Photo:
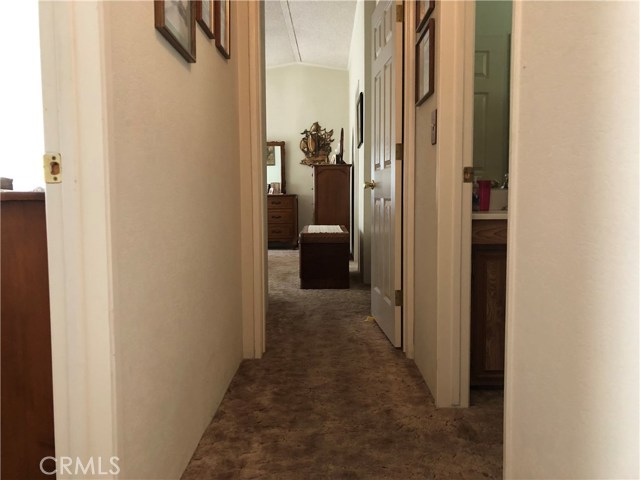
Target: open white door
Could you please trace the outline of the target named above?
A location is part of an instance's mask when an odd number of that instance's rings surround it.
[[[373,98],[371,104],[373,114],[372,139],[372,184],[366,185],[373,189],[372,202],[372,231],[371,304],[372,314],[381,328],[395,347],[402,347],[402,332],[400,299],[401,293],[401,233],[402,163],[396,156],[396,141],[402,140],[402,21],[397,21],[397,9],[395,0],[387,0],[378,2],[372,17],[372,42],[373,58],[371,75]]]

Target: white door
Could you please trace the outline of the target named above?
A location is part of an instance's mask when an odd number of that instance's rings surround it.
[[[372,71],[372,110],[373,114],[372,139],[372,177],[373,182],[372,207],[372,244],[371,291],[372,315],[394,346],[402,347],[401,307],[396,305],[396,291],[401,292],[401,194],[402,162],[396,159],[396,142],[402,142],[402,22],[396,22],[396,2],[392,0],[378,2],[372,17],[373,54]]]
[[[476,39],[475,55],[474,106],[474,137],[473,154],[474,172],[477,176],[498,181],[502,181],[502,172],[507,171],[508,165],[509,131],[509,83],[510,35],[479,35]]]

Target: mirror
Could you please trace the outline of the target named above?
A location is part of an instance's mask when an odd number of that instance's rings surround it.
[[[473,158],[474,173],[478,178],[495,181],[506,186],[509,158],[510,59],[511,43],[512,1],[483,1],[476,3],[475,59],[474,102]]]
[[[285,141],[267,141],[267,151],[265,159],[267,170],[267,184],[271,185],[275,183],[280,183],[280,193],[286,193],[285,164]]]

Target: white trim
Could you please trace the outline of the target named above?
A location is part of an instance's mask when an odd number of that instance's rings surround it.
[[[510,373],[514,356],[512,349],[513,341],[513,309],[516,287],[512,280],[515,276],[513,259],[516,258],[517,248],[516,235],[518,219],[515,215],[509,218],[509,224],[507,232],[507,274],[505,318],[505,349],[503,433],[503,458],[504,478],[513,478],[514,474],[513,449],[514,442],[513,409],[513,385],[510,380],[512,376]],[[517,160],[520,156],[520,103],[522,60],[522,21],[524,2],[514,0],[512,12],[511,57],[510,79],[510,130],[509,149],[510,161],[509,166],[510,182],[509,189],[517,189],[518,170],[520,164]],[[518,211],[517,204],[517,196],[509,194],[509,211]]]
[[[404,23],[404,52],[405,60],[412,59],[404,62],[404,107],[403,156],[404,160],[403,173],[403,293],[403,350],[408,358],[414,358],[415,347],[414,340],[415,310],[415,100],[415,66],[414,57],[416,36],[414,27],[415,9],[415,2],[405,2]]]
[[[265,196],[266,174],[263,158],[265,146],[264,76],[263,63],[264,54],[263,43],[263,2],[246,2],[249,35],[246,44],[238,42],[238,59],[246,58],[246,62],[238,61],[239,77],[239,119],[241,174],[246,181],[241,182],[242,241],[243,343],[243,354],[245,358],[260,358],[265,350],[265,320],[267,300],[267,282],[265,218]]]
[[[115,367],[113,359],[113,323],[109,196],[108,139],[106,108],[107,89],[104,27],[105,17],[104,4],[90,2],[40,2],[40,19],[45,141],[45,150],[61,153],[63,183],[47,186],[47,220],[51,317],[56,455],[86,458],[93,456],[109,457],[117,454]]]
[[[462,184],[461,206],[460,299],[460,402],[461,406],[469,406],[470,364],[471,287],[471,272],[472,198],[472,184]],[[475,2],[465,2],[464,39],[464,51],[462,52],[464,65],[463,127],[462,166],[473,166],[473,121],[474,99],[475,19]]]
[[[436,87],[438,91],[438,106],[437,190],[438,231],[437,236],[438,253],[437,264],[437,302],[437,355],[436,406],[441,407],[468,407],[463,392],[467,390],[467,385],[462,385],[462,372],[466,367],[463,362],[462,340],[464,336],[461,318],[461,278],[462,198],[463,194],[462,177],[464,142],[464,109],[465,23],[467,2],[440,2],[440,21],[436,28],[436,40],[439,62],[436,72]]]

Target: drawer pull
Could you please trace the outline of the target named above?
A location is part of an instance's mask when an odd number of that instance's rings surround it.
[[[280,215],[272,215],[272,218],[277,219],[279,219],[283,217]]]
[[[274,234],[278,234],[283,232],[280,230],[274,230],[272,231]]]
[[[281,203],[281,201],[272,201],[271,203],[275,205],[280,205]]]

